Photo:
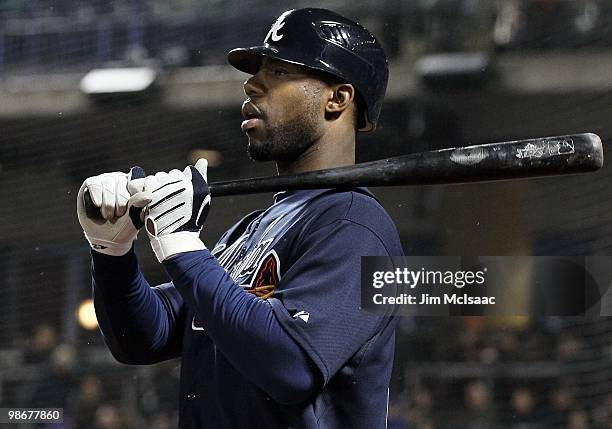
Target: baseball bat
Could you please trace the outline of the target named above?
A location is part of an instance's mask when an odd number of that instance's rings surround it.
[[[603,149],[600,137],[592,133],[575,134],[484,144],[422,152],[348,166],[296,174],[216,182],[209,185],[212,196],[221,196],[318,188],[349,188],[361,186],[373,187],[377,186],[451,184],[585,173],[599,170],[603,165]],[[84,195],[88,217],[101,219],[98,207],[94,206],[88,193]]]

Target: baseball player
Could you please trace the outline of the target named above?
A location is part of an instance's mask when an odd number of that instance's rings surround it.
[[[181,357],[179,427],[190,428],[384,428],[394,349],[394,318],[360,310],[360,257],[403,254],[396,228],[387,213],[366,189],[349,190],[321,189],[277,193],[270,208],[247,215],[223,235],[211,251],[198,238],[210,207],[205,159],[194,166],[146,177],[137,166],[128,173],[108,173],[86,179],[80,190],[77,205],[79,219],[92,249],[93,294],[99,323],[107,344],[116,359],[127,364],[148,364]],[[377,40],[363,26],[325,9],[301,9],[284,12],[274,23],[261,46],[231,50],[227,58],[233,66],[252,75],[244,84],[243,131],[248,137],[248,152],[255,161],[275,161],[280,173],[293,173],[354,164],[356,132],[375,130],[388,78],[387,59]],[[140,271],[132,242],[143,225],[155,253],[173,281],[151,288]],[[107,222],[93,221],[86,216],[82,200],[86,189]]]

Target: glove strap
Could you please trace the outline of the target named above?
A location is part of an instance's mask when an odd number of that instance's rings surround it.
[[[206,249],[206,247],[199,237],[199,232],[185,231],[181,231],[157,237],[150,234],[149,235],[152,248],[159,262],[161,262],[177,254],[181,253]]]

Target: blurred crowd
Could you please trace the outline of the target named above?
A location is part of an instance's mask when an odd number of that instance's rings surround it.
[[[524,318],[513,318],[503,321],[480,317],[430,319],[417,321],[403,320],[398,336],[397,375],[389,413],[389,429],[474,429],[495,428],[522,429],[551,428],[586,429],[612,429],[612,393],[609,386],[610,348],[610,334],[594,324],[584,323],[577,325],[567,324],[567,319],[551,318],[543,324],[536,324]],[[594,330],[600,333],[598,338],[593,336]]]
[[[176,427],[178,408],[178,388],[179,362],[175,361],[144,367],[139,370],[104,359],[98,360],[81,354],[71,345],[61,343],[55,328],[49,324],[43,323],[36,326],[25,348],[10,368],[13,374],[0,376],[1,403],[3,407],[18,407],[63,408],[63,424],[37,425],[41,428],[92,429],[120,429],[137,428],[168,429]],[[99,354],[109,354],[103,348]]]
[[[593,409],[589,410],[576,399],[573,386],[563,382],[544,389],[536,383],[530,384],[518,384],[511,389],[509,399],[503,401],[498,398],[500,388],[489,380],[475,379],[464,383],[457,408],[440,399],[442,387],[424,384],[411,387],[411,392],[390,404],[389,417],[389,429],[432,429],[437,428],[460,429],[480,429],[493,428],[526,429],[558,428],[573,429],[608,429],[612,427],[612,393],[592,405]]]
[[[563,320],[550,319],[548,325],[540,326],[520,317],[502,321],[483,317],[452,317],[416,319],[402,318],[398,329],[396,358],[389,412],[389,429],[475,429],[494,428],[521,429],[551,428],[585,429],[612,429],[612,393],[609,388],[610,330],[587,323],[569,327]],[[69,345],[60,343],[54,326],[41,324],[36,326],[18,365],[11,369],[28,368],[30,373],[0,381],[3,407],[59,407],[64,409],[64,424],[40,427],[83,429],[171,428],[177,426],[179,361],[172,361],[150,366],[134,367],[103,360],[90,362]],[[605,357],[603,367],[596,362]]]
[[[322,6],[335,9],[364,22],[379,36],[390,56],[411,58],[429,52],[541,50],[612,46],[612,4],[606,0],[394,0],[381,3],[371,0],[355,3],[340,1],[327,2],[235,0],[223,1],[208,1],[177,0],[170,2],[137,0],[91,1],[63,0],[0,0],[0,73],[13,67],[68,69],[76,64],[86,68],[112,61],[130,62],[134,59],[155,59],[165,66],[193,66],[224,63],[226,49],[242,42],[259,40],[267,31],[271,18],[287,8],[311,6]]]

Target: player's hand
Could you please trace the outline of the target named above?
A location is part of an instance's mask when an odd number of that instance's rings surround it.
[[[143,190],[152,196],[152,200],[146,210],[145,224],[155,256],[161,262],[179,253],[205,249],[204,243],[200,240],[199,235],[209,210],[211,198],[207,181],[207,159],[199,159],[195,166],[188,166],[183,171],[173,170],[168,173],[162,172],[146,177]]]
[[[141,189],[145,174],[143,169],[139,167],[133,167],[128,174],[120,172],[106,173],[86,179],[81,186],[77,198],[77,214],[85,236],[93,249],[101,253],[114,256],[121,256],[129,251],[137,235],[138,231],[143,225],[141,218],[142,208],[151,201],[151,196],[143,192],[135,192],[132,196],[127,188]],[[84,194],[87,189],[94,205],[100,209],[103,220],[92,219],[87,216],[84,201]]]

